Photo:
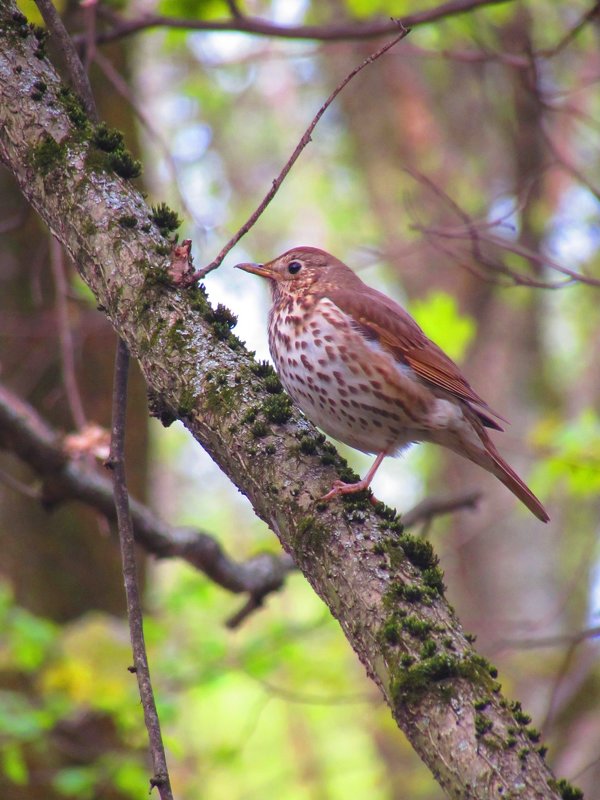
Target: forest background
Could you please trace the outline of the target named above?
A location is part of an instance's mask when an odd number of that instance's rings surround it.
[[[531,0],[527,2],[457,3],[413,26],[410,36],[355,78],[326,112],[305,151],[259,222],[205,281],[211,303],[224,303],[239,317],[235,333],[265,360],[268,298],[260,281],[230,269],[238,261],[268,259],[298,243],[324,247],[347,262],[369,283],[397,298],[460,365],[476,389],[512,423],[500,441],[501,450],[548,507],[552,522],[544,527],[522,510],[499,483],[466,462],[424,445],[382,467],[373,487],[377,497],[405,512],[425,497],[458,499],[456,513],[418,519],[412,531],[430,539],[441,558],[449,599],[481,652],[497,664],[506,695],[520,699],[549,748],[548,763],[593,796],[600,776],[597,645],[600,584],[597,543],[600,478],[599,160],[598,153],[599,3]],[[330,91],[383,41],[372,33],[392,17],[428,15],[422,3],[370,1],[140,2],[58,6],[84,53],[101,118],[120,130],[145,169],[139,181],[152,204],[167,201],[183,219],[179,237],[192,239],[197,266],[208,263],[258,204]],[[443,793],[407,743],[330,613],[299,572],[291,572],[255,613],[238,613],[245,603],[182,560],[141,555],[149,654],[176,797],[204,798],[440,798]],[[47,502],[30,466],[10,452],[10,438],[1,427],[0,544],[0,768],[4,798],[139,798],[148,783],[146,739],[135,682],[126,669],[130,656],[118,550],[105,517],[82,504]],[[76,432],[92,421],[108,428],[115,333],[67,257],[20,193],[9,170],[0,170],[0,381],[59,431]],[[148,416],[143,378],[132,377],[128,427],[128,468],[131,492],[169,523],[205,531],[241,563],[264,550],[278,557],[282,548],[244,499],[178,422],[167,428]],[[170,15],[133,31],[121,22],[152,14]],[[363,474],[370,460],[342,448],[352,466]],[[34,3],[18,4],[31,21],[42,23]],[[254,19],[270,24],[251,33],[243,28]],[[48,53],[60,67],[62,55],[49,42]]]

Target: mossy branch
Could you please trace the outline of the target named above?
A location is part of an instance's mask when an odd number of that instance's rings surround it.
[[[271,527],[318,594],[325,600],[374,682],[379,686],[398,724],[451,798],[558,798],[567,791],[547,767],[522,712],[502,698],[494,667],[476,653],[443,595],[442,577],[432,548],[402,533],[401,525],[391,510],[356,496],[325,506],[317,501],[337,476],[346,477],[347,468],[334,450],[279,390],[271,371],[257,364],[232,331],[233,319],[224,308],[211,309],[202,287],[185,292],[174,289],[168,275],[167,245],[140,193],[107,164],[92,125],[81,125],[60,99],[60,82],[50,63],[38,56],[35,36],[14,31],[15,4],[7,1],[0,10],[0,155],[13,173],[23,193],[69,251],[82,276],[144,372],[151,393],[153,413],[166,422],[179,417],[225,473],[251,501],[257,514]]]

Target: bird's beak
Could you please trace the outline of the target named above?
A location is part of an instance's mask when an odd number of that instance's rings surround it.
[[[273,280],[275,280],[275,274],[270,264],[242,263],[235,265],[235,268]]]

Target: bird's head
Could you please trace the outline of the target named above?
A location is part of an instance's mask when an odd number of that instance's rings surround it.
[[[328,253],[317,248],[301,246],[291,249],[269,262],[263,264],[257,263],[241,263],[235,267],[260,276],[269,280],[274,295],[286,295],[299,293],[314,288],[324,287],[333,280],[339,282],[340,272],[353,274],[343,263]]]

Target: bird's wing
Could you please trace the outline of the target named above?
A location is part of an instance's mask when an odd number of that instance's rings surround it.
[[[360,291],[331,287],[326,296],[343,312],[352,318],[354,323],[367,338],[376,341],[402,364],[410,367],[420,378],[468,403],[472,403],[505,422],[470,386],[455,363],[434,343],[428,338],[409,314],[390,298],[369,287],[361,287]],[[502,428],[485,414],[477,411],[486,426],[502,430]]]

